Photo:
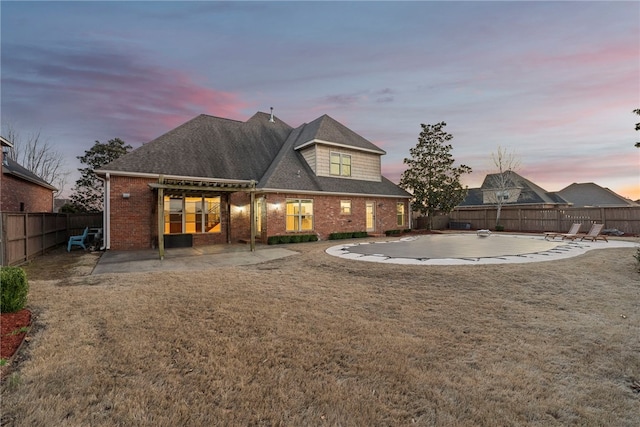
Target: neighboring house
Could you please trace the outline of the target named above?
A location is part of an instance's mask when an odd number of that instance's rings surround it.
[[[381,158],[385,152],[361,136],[326,115],[295,129],[269,114],[259,112],[245,122],[204,115],[200,115],[96,171],[105,182],[105,244],[108,249],[139,249],[160,246],[193,246],[255,240],[266,242],[269,236],[312,234],[326,240],[331,233],[364,231],[380,234],[386,231],[409,228],[409,194],[381,175]]]
[[[501,180],[497,179],[500,174],[488,174],[485,178],[481,187],[469,189],[466,197],[458,206],[459,208],[470,207],[494,206],[498,204],[498,198],[502,199],[502,206],[521,206],[541,208],[564,207],[568,207],[571,203],[556,193],[548,192],[532,182],[512,171],[504,172],[506,176],[504,187],[498,185]]]
[[[594,183],[574,183],[557,192],[558,195],[572,203],[573,207],[619,207],[640,206],[639,204],[621,196],[607,188],[602,187]]]
[[[70,205],[73,201],[70,199],[56,198],[54,200],[54,212],[58,213],[59,211],[60,213],[60,209],[66,205]]]
[[[54,193],[57,189],[13,160],[8,157],[8,149],[12,147],[11,142],[0,136],[2,151],[2,172],[0,175],[0,211],[5,212],[53,212],[53,207]]]

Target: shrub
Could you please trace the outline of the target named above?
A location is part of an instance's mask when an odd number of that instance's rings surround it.
[[[365,231],[361,231],[359,232],[341,232],[331,233],[329,236],[329,240],[348,239],[353,238],[357,238],[368,237],[368,233]]]
[[[504,231],[504,226],[502,225],[496,225],[495,227],[495,231]]]
[[[386,230],[385,233],[386,236],[398,235],[402,233],[402,230],[396,229],[394,230]]]
[[[279,244],[298,243],[303,242],[318,241],[317,235],[311,234],[294,234],[292,235],[272,236],[268,237],[267,242],[270,245]]]
[[[16,267],[2,267],[0,270],[0,292],[1,296],[0,311],[4,313],[15,312],[21,310],[25,307],[27,301],[28,285],[26,274],[22,268]]]
[[[267,244],[270,245],[278,244],[279,242],[279,236],[269,236],[267,240]]]

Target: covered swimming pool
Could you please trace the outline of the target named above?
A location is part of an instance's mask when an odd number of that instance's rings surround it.
[[[325,251],[331,255],[362,261],[402,264],[440,265],[445,264],[480,264],[517,263],[547,261],[577,256],[591,249],[621,247],[637,247],[638,243],[613,240],[606,242],[599,241],[595,242],[558,240],[553,241],[545,240],[542,236],[534,235],[493,234],[486,236],[466,233],[464,234],[439,234],[414,236],[391,241],[351,243],[334,246]]]

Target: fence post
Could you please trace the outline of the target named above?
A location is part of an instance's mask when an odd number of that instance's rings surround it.
[[[46,231],[45,227],[46,223],[45,219],[45,215],[43,212],[41,215],[41,249],[40,253],[42,256],[45,252],[45,241]]]
[[[6,234],[5,228],[6,218],[6,214],[4,213],[0,213],[0,266],[4,266],[5,254],[5,250],[6,246],[4,242],[4,241]]]
[[[25,213],[24,218],[23,216],[24,221],[23,226],[24,224],[24,236],[25,240],[24,249],[24,261],[28,260],[29,247],[28,240],[29,233],[28,232],[28,213]]]

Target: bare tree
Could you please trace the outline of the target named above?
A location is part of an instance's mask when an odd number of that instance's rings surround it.
[[[44,180],[58,189],[54,196],[59,195],[64,189],[70,171],[66,170],[65,164],[63,156],[60,152],[56,151],[50,142],[42,138],[40,131],[28,134],[25,138],[13,127],[11,123],[5,123],[3,133],[6,139],[12,142],[13,146],[9,150],[8,157],[15,161],[28,170]]]
[[[512,173],[519,168],[520,164],[519,157],[512,151],[510,151],[498,145],[497,152],[491,154],[492,160],[497,170],[497,172],[488,176],[489,180],[489,189],[484,196],[487,202],[497,205],[496,224],[496,229],[500,229],[500,219],[502,206],[511,199],[517,196],[517,189],[514,184]]]
[[[635,124],[635,129],[636,131],[640,131],[640,122]],[[634,115],[635,114],[640,115],[640,109],[637,109],[633,110]],[[640,148],[640,142],[636,142],[635,145],[635,147]]]

